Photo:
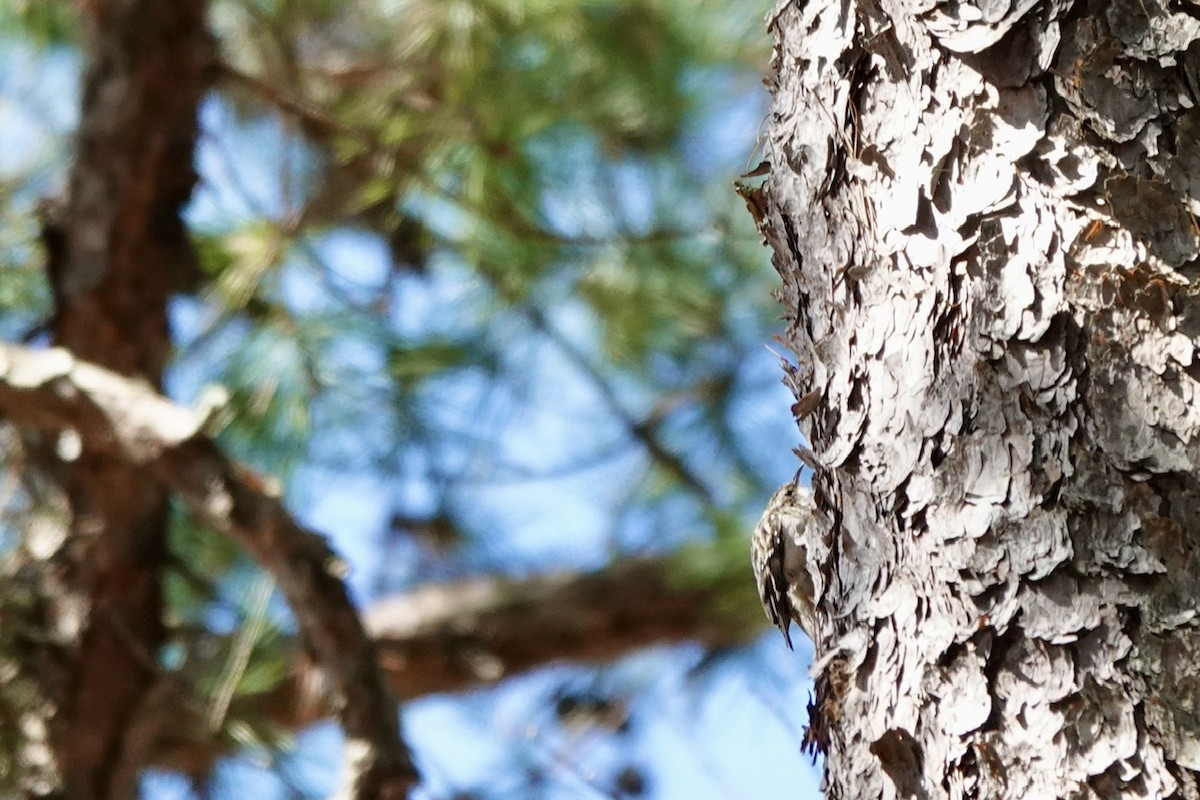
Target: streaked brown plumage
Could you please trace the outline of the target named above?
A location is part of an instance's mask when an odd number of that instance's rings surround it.
[[[807,554],[804,538],[813,519],[814,507],[811,490],[800,485],[798,472],[796,478],[776,491],[769,501],[752,537],[751,558],[759,594],[767,617],[783,634],[787,645],[791,650],[790,625],[794,620],[811,639],[816,633],[816,619],[814,601],[815,590],[807,565]]]

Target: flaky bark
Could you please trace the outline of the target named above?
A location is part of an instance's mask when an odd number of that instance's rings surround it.
[[[789,378],[797,397],[822,398],[801,425],[816,457],[814,488],[830,522],[816,557],[827,580],[819,602],[818,695],[812,739],[825,753],[829,797],[1195,797],[1200,759],[1200,636],[1196,634],[1200,525],[1200,410],[1196,372],[1200,170],[1200,7],[1157,0],[1121,2],[921,3],[917,2],[782,3],[770,20],[776,41],[766,187],[743,189],[775,253],[798,371]]]

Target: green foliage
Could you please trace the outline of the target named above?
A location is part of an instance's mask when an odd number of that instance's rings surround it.
[[[34,256],[36,233],[33,221],[18,211],[19,206],[14,195],[17,186],[0,178],[0,319],[22,326],[21,334],[27,333],[34,323],[48,318],[50,311],[50,297],[39,259]],[[0,323],[0,331],[10,336],[19,333]]]
[[[283,325],[261,327],[247,333],[237,348],[229,353],[220,376],[221,382],[229,392],[229,400],[223,412],[229,421],[217,439],[231,451],[263,472],[280,477],[286,477],[305,454],[310,433],[310,396],[321,380],[312,361],[309,336],[318,337],[319,333],[308,329],[303,336]]]
[[[273,275],[284,261],[289,243],[277,226],[263,220],[250,223],[222,236],[206,235],[194,237],[202,270],[208,278],[211,290],[226,309],[235,311],[246,310],[253,301],[262,299],[261,291],[263,282]]]
[[[77,36],[77,19],[70,4],[62,0],[6,0],[0,7],[0,33],[8,34],[42,47],[57,45],[72,44]]]
[[[178,507],[174,509],[170,540],[174,568],[167,572],[164,588],[168,620],[172,633],[164,665],[176,679],[189,687],[194,710],[215,734],[220,734],[238,746],[270,751],[284,746],[291,740],[287,733],[257,716],[245,699],[272,691],[289,676],[294,664],[294,643],[269,608],[273,584],[231,541],[200,524],[191,514]],[[211,632],[208,623],[214,613],[232,618],[227,631]]]
[[[389,373],[403,388],[413,388],[424,379],[450,370],[457,369],[479,363],[479,353],[467,342],[434,339],[410,346],[398,345],[389,352]]]
[[[171,374],[184,401],[210,382],[225,387],[229,400],[217,416],[221,447],[285,490],[289,504],[303,513],[314,504],[301,479],[306,470],[377,477],[403,536],[425,548],[435,568],[452,575],[465,569],[445,562],[463,555],[519,572],[526,567],[500,561],[526,519],[488,506],[488,491],[545,480],[548,503],[572,477],[585,487],[578,496],[606,503],[614,549],[679,549],[674,562],[680,584],[719,587],[717,614],[743,620],[748,633],[763,627],[745,553],[747,506],[766,492],[762,452],[779,441],[756,441],[746,412],[762,388],[743,368],[772,327],[769,291],[774,282],[757,235],[729,183],[741,169],[695,145],[697,127],[757,84],[766,53],[759,22],[767,4],[698,0],[214,0],[211,21],[224,60],[201,135],[203,189],[193,209],[193,239],[206,282],[182,307],[190,311]],[[289,663],[284,620],[249,601],[259,574],[232,544],[177,508],[171,527],[172,567],[165,582],[172,641],[163,661],[200,689],[204,704],[224,696],[221,734],[260,751],[280,744],[280,732],[243,714],[240,700],[278,685]],[[0,315],[34,323],[51,312],[31,218],[0,210]],[[0,2],[0,33],[48,44],[71,43],[77,24],[66,2]],[[0,176],[0,208],[34,176]],[[571,523],[555,521],[557,535],[569,542]],[[625,459],[626,475],[612,479],[612,463]],[[258,630],[249,642],[234,635],[249,626]]]
[[[745,630],[748,638],[760,632],[766,623],[752,578],[745,539],[740,536],[723,536],[708,542],[692,542],[676,550],[671,557],[671,577],[681,588],[703,587],[714,591],[717,599],[708,613],[716,619],[727,620]],[[727,525],[736,525],[740,531],[746,526],[737,524],[742,521],[726,515],[723,522]]]
[[[701,270],[712,266],[720,247],[697,248],[695,238],[709,224],[703,204],[674,214],[681,197],[693,198],[700,187],[677,163],[681,131],[703,104],[689,85],[700,68],[756,56],[748,33],[758,14],[744,11],[730,35],[731,11],[700,0],[527,3],[477,0],[419,0],[385,3],[350,2],[335,21],[322,4],[283,3],[302,7],[267,20],[268,4],[222,3],[216,15],[228,58],[236,70],[257,76],[258,93],[287,98],[308,112],[299,121],[325,167],[315,176],[304,218],[310,225],[344,220],[348,213],[383,231],[394,230],[415,210],[435,232],[435,241],[488,277],[503,300],[520,304],[540,291],[541,282],[590,260],[580,293],[612,328],[615,351],[642,359],[684,320],[711,319],[716,308]],[[616,170],[639,163],[647,185],[631,190],[648,196],[654,209],[633,231]],[[245,95],[236,83],[245,113],[269,111]],[[303,58],[293,49],[301,33],[315,57]],[[590,232],[581,238],[563,230],[583,224]],[[740,236],[753,239],[742,213]]]
[[[216,535],[176,502],[172,508],[169,545],[177,567],[172,576],[178,579],[168,582],[168,604],[176,614],[189,622],[197,622],[195,603],[210,597],[217,582],[237,565],[245,564],[245,559],[236,545],[227,537]]]
[[[343,4],[220,0],[212,15],[228,69],[221,93],[248,126],[275,119],[298,148],[279,176],[291,187],[280,213],[208,228],[197,238],[212,297],[226,312],[206,336],[250,322],[248,356],[227,361],[213,379],[231,386],[233,430],[225,436],[239,455],[263,460],[282,445],[300,454],[315,419],[352,421],[382,402],[395,409],[395,451],[417,441],[434,450],[448,434],[418,404],[446,378],[478,367],[499,389],[524,369],[505,357],[512,319],[533,319],[533,334],[547,337],[585,370],[608,404],[645,438],[705,436],[726,458],[730,474],[721,481],[738,499],[761,491],[760,479],[737,453],[727,398],[739,389],[735,366],[748,341],[763,337],[745,324],[762,312],[771,281],[756,233],[725,180],[714,188],[705,170],[689,163],[682,150],[689,126],[720,108],[702,77],[761,61],[760,8],[701,0],[653,0],[537,3],[502,0],[357,0]],[[368,296],[349,288],[312,249],[322,234],[349,224],[377,235],[393,255],[394,271]],[[472,295],[445,308],[446,329],[398,330],[389,316],[405,275],[449,275],[449,270],[477,277]],[[668,499],[683,485],[712,513],[713,495],[682,463],[659,457],[679,445],[655,441],[640,502]],[[300,270],[327,290],[320,312],[292,308],[281,290],[281,274]],[[592,319],[596,338],[580,348],[547,322],[564,303],[577,307]],[[381,372],[343,363],[346,344],[373,350]],[[622,400],[621,383],[665,396],[651,407]],[[382,438],[359,452],[387,461]]]

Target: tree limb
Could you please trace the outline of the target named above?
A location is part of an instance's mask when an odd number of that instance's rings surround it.
[[[176,492],[206,523],[237,541],[275,578],[288,601],[305,640],[330,684],[335,710],[345,730],[352,758],[350,777],[354,797],[403,797],[418,780],[417,772],[400,737],[395,704],[380,671],[374,645],[365,632],[342,581],[346,567],[320,536],[300,526],[251,474],[230,462],[201,430],[202,417],[160,396],[146,384],[77,360],[63,349],[41,351],[0,343],[0,409],[11,421],[57,435],[77,435],[89,448],[143,470]]]
[[[366,629],[374,637],[382,670],[394,693],[405,701],[430,694],[466,691],[556,662],[605,663],[652,645],[698,642],[711,649],[738,647],[760,632],[764,625],[752,585],[738,560],[736,574],[714,580],[686,580],[686,559],[678,555],[623,559],[596,571],[567,571],[518,579],[482,577],[424,586],[379,602],[363,613]],[[328,717],[331,711],[321,698],[319,673],[311,668],[303,648],[297,647],[293,674],[268,693],[239,697],[230,715],[294,732]],[[203,773],[215,758],[228,752],[227,742],[175,737],[160,744],[155,763],[185,772]],[[168,707],[177,715],[188,687],[180,685],[178,700]],[[202,728],[200,721],[179,727],[189,730]]]
[[[77,4],[85,34],[78,123],[65,196],[43,204],[41,217],[47,282],[53,298],[53,315],[47,326],[55,344],[103,367],[159,385],[171,347],[167,317],[168,296],[199,279],[198,263],[180,213],[197,179],[193,166],[198,109],[208,87],[215,44],[206,28],[208,0],[102,0]],[[162,573],[169,516],[168,493],[157,483],[86,446],[66,464],[35,449],[35,466],[61,487],[71,513],[67,543],[42,562],[42,587],[60,600],[50,614],[67,643],[52,661],[56,679],[42,681],[53,714],[46,719],[56,769],[53,781],[74,800],[122,800],[136,795],[139,769],[146,759],[131,728],[136,709],[148,701],[156,670],[154,656],[164,642]]]
[[[383,680],[403,699],[476,687],[556,661],[604,662],[649,645],[693,641],[714,648],[741,645],[763,627],[750,579],[721,565],[692,580],[687,576],[695,571],[683,555],[622,559],[597,571],[569,571],[518,579],[480,577],[426,586],[379,602],[363,614],[363,626],[375,640],[374,646],[364,637],[338,577],[344,567],[320,537],[299,527],[254,476],[230,463],[202,433],[200,415],[160,397],[147,386],[78,361],[62,350],[37,351],[0,343],[0,412],[15,422],[53,434],[71,431],[94,447],[141,468],[179,493],[207,522],[243,544],[280,582],[316,658],[345,704],[340,714],[349,734],[390,742],[384,721],[395,719]],[[324,718],[332,711],[314,689],[314,670],[306,667],[307,648],[298,646],[298,665],[291,678],[265,695],[240,698],[240,713],[294,730]],[[223,745],[184,736],[161,744],[155,762],[193,773],[222,753]],[[177,714],[184,702],[162,704]],[[197,724],[173,725],[178,729],[203,729]]]
[[[402,696],[460,690],[560,660],[607,662],[647,645],[694,641],[716,648],[742,644],[759,630],[751,580],[745,580],[747,614],[720,612],[724,587],[680,578],[686,571],[676,556],[622,559],[599,571],[558,573],[522,579],[484,578],[424,586],[408,594],[385,600],[365,611],[365,623],[378,642],[384,667]]]

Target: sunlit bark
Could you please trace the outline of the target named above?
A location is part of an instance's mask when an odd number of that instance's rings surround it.
[[[819,391],[822,402],[800,423],[819,465],[812,483],[829,521],[825,550],[815,554],[827,579],[819,602],[818,689],[810,740],[825,753],[829,797],[1194,797],[1200,760],[1200,638],[1197,634],[1200,426],[1196,364],[1200,186],[1200,18],[1194,5],[1161,2],[781,3],[769,24],[776,39],[765,185],[743,188],[773,251],[798,372],[791,378],[797,398]]]

